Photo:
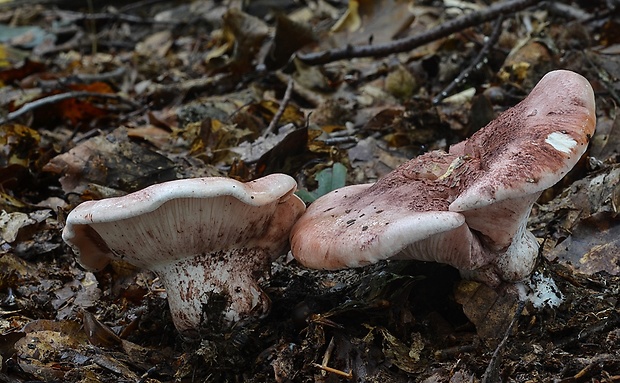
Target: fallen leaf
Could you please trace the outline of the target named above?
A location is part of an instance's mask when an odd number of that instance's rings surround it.
[[[276,23],[274,39],[267,55],[264,60],[266,67],[271,70],[279,68],[287,64],[291,57],[291,55],[304,46],[317,41],[312,30],[307,24],[303,24],[292,20],[284,14],[278,13],[276,16]]]
[[[365,325],[370,331],[364,338],[364,343],[371,343],[374,339],[376,333],[381,337],[382,343],[382,350],[385,357],[388,360],[398,368],[413,375],[419,371],[422,358],[421,354],[425,347],[423,339],[419,333],[411,333],[411,344],[407,345],[389,332],[386,328],[380,326],[376,327]]]
[[[0,236],[3,242],[11,243],[15,241],[21,228],[28,226],[36,223],[36,221],[30,218],[27,214],[19,212],[9,213],[2,211],[0,214]]]
[[[15,82],[20,80],[35,73],[43,72],[46,68],[45,64],[39,62],[26,59],[19,65],[0,70],[0,80],[3,84],[7,84]]]
[[[613,275],[620,275],[620,217],[618,213],[606,212],[600,212],[581,220],[572,228],[570,236],[545,255],[550,260],[559,262],[582,274],[591,275],[603,271]]]
[[[81,349],[84,353],[88,342],[78,323],[71,321],[58,322],[49,320],[35,320],[26,325],[23,330],[27,334],[15,343],[15,353],[17,362],[20,368],[25,372],[43,380],[62,380],[67,370],[73,368],[66,364],[67,369],[58,367],[61,362],[64,350],[69,349],[77,351]],[[83,358],[86,363],[87,358]]]
[[[129,192],[134,191],[159,182],[169,181],[176,178],[174,164],[167,158],[149,149],[134,143],[129,140],[125,129],[120,128],[105,136],[98,136],[85,141],[69,151],[55,157],[44,166],[43,170],[61,175],[60,182],[66,192],[79,192],[85,190],[89,182]]]
[[[26,126],[17,124],[8,124],[0,126],[0,153],[3,153],[0,157],[0,168],[5,168],[11,165],[18,165],[22,167],[28,168],[30,164],[37,160],[39,153],[38,151],[41,138],[37,131]]]
[[[407,28],[413,21],[413,15],[410,10],[410,2],[407,0],[350,0],[347,11],[335,25],[332,29],[333,35],[338,46],[344,46],[348,44],[361,44],[384,43],[390,41],[395,38]]]
[[[86,272],[81,280],[75,279],[64,284],[64,286],[54,291],[55,298],[51,303],[56,311],[56,320],[63,320],[71,318],[82,309],[94,306],[101,296],[101,291],[98,287],[98,283],[94,275],[90,272]]]
[[[500,292],[486,285],[476,282],[463,280],[458,285],[455,294],[456,301],[463,306],[463,311],[467,317],[476,327],[477,333],[479,337],[491,345],[494,345],[501,340],[512,320],[518,304],[518,297],[515,291],[507,290]]]
[[[254,66],[254,61],[261,48],[263,43],[269,34],[269,28],[263,21],[253,16],[247,14],[235,8],[230,8],[223,17],[224,23],[223,28],[225,36],[229,36],[234,37],[234,48],[231,48],[230,41],[230,37],[228,37],[225,45],[226,51],[231,51],[231,55],[225,65],[228,69],[236,74],[243,74],[252,70]]]
[[[164,58],[172,45],[174,40],[172,36],[172,32],[169,30],[163,30],[146,37],[144,40],[137,44],[135,50],[136,54],[144,56],[154,56],[160,58]]]
[[[298,189],[296,193],[304,202],[309,203],[313,202],[318,198],[332,191],[345,186],[347,173],[346,167],[340,163],[334,163],[333,167],[324,169],[315,175],[315,179],[318,184],[318,188],[311,192],[304,189]]]

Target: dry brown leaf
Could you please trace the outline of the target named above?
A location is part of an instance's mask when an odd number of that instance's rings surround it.
[[[0,157],[0,167],[4,168],[13,165],[18,165],[26,168],[38,158],[38,150],[41,137],[37,131],[26,126],[15,124],[7,124],[0,126],[0,153],[3,153]]]
[[[66,192],[79,192],[84,190],[89,183],[93,183],[126,191],[134,191],[155,183],[176,179],[174,164],[164,156],[132,142],[128,139],[126,130],[121,128],[108,135],[95,137],[85,141],[69,151],[53,158],[42,170],[61,174],[60,182]]]
[[[336,45],[343,46],[347,44],[358,44],[381,43],[388,42],[395,38],[413,22],[413,15],[410,10],[410,1],[406,0],[383,0],[379,1],[371,0],[351,0],[347,11],[341,18],[332,28],[332,30]]]
[[[464,313],[468,318],[476,327],[478,336],[485,341],[493,345],[503,337],[514,316],[518,303],[518,297],[515,291],[509,290],[503,292],[499,292],[483,284],[477,282],[464,280],[460,282],[455,293],[456,301],[462,305]]]
[[[136,54],[149,57],[153,56],[161,58],[165,57],[173,43],[173,38],[171,30],[163,30],[165,31],[160,31],[148,36],[141,42],[136,45],[135,52]]]
[[[603,271],[613,275],[620,275],[620,218],[617,213],[605,212],[599,212],[578,222],[573,228],[569,237],[555,247],[546,257],[552,261],[556,260],[579,273],[590,275]]]

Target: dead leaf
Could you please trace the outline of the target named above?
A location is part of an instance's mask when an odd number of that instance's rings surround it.
[[[457,302],[463,306],[463,311],[467,317],[476,327],[477,333],[479,337],[491,345],[494,345],[501,340],[510,324],[518,305],[518,297],[515,291],[509,290],[499,292],[483,284],[476,282],[463,280],[459,284],[455,293],[455,298]]]
[[[63,320],[75,317],[75,314],[81,310],[96,305],[101,296],[101,292],[98,287],[98,283],[94,275],[90,272],[86,272],[81,280],[75,279],[64,284],[64,286],[54,291],[55,298],[51,303],[56,311],[56,320]]]
[[[61,364],[64,350],[68,349],[85,351],[88,342],[78,323],[70,321],[59,322],[48,320],[35,320],[24,327],[25,336],[15,343],[15,355],[20,368],[39,379],[48,380],[62,380],[66,372],[72,368],[67,364]]]
[[[550,50],[544,42],[540,40],[530,40],[524,44],[515,48],[507,57],[498,75],[500,79],[504,82],[514,83],[517,87],[527,90],[531,89],[538,82],[542,76],[553,68]]]
[[[36,223],[36,221],[30,218],[27,214],[19,212],[11,213],[7,213],[3,211],[0,214],[0,236],[3,242],[3,243],[13,243],[16,239],[20,229],[26,226],[31,225]]]
[[[85,332],[91,344],[100,347],[114,348],[119,346],[121,344],[121,340],[118,335],[113,332],[109,327],[102,323],[92,314],[86,311],[82,311],[81,314]]]
[[[295,173],[295,170],[299,169],[304,161],[303,156],[307,154],[308,136],[308,128],[300,128],[292,131],[285,135],[282,140],[258,158],[256,166],[256,176],[260,176],[274,172],[282,172],[291,174]]]
[[[559,262],[582,274],[591,275],[603,271],[613,275],[620,275],[620,217],[617,213],[607,212],[600,212],[579,221],[573,228],[569,237],[559,244],[549,253],[544,255],[550,260]]]
[[[279,68],[285,65],[290,59],[291,55],[304,46],[311,43],[315,42],[316,38],[312,30],[307,24],[303,24],[292,20],[284,14],[278,13],[276,16],[276,23],[274,40],[264,61],[267,68],[271,70]]]
[[[223,50],[218,51],[217,55],[210,55],[209,59],[212,59],[223,54],[225,52],[229,52],[230,58],[225,62],[225,67],[236,74],[243,74],[248,72],[253,69],[257,55],[261,48],[263,43],[269,34],[269,28],[263,21],[253,16],[247,14],[235,8],[230,8],[223,17],[224,22],[223,29],[225,38],[225,42],[222,46]],[[234,40],[234,46],[230,43]]]
[[[611,112],[598,119],[597,124],[597,130],[592,140],[590,155],[591,156],[601,161],[606,162],[615,161],[620,154],[620,118],[618,118],[618,108],[615,103],[609,106]]]
[[[419,333],[411,333],[411,344],[407,345],[393,335],[385,328],[380,326],[376,327],[365,325],[370,331],[364,338],[364,343],[372,343],[376,333],[381,336],[382,342],[383,354],[387,359],[397,367],[402,370],[409,373],[414,374],[419,371],[422,358],[421,354],[424,349],[424,341]]]
[[[27,280],[38,279],[36,268],[31,264],[25,261],[12,253],[0,252],[0,290],[5,292],[8,288],[12,288],[24,284]]]
[[[413,15],[410,10],[410,2],[407,0],[383,0],[379,1],[371,0],[350,0],[347,11],[335,25],[332,29],[336,45],[343,46],[350,44],[361,44],[384,43],[390,41],[395,38],[407,28],[413,21]]]
[[[400,100],[407,100],[417,92],[420,86],[416,79],[407,68],[402,65],[398,65],[395,69],[389,72],[385,80],[385,90],[390,94]]]
[[[613,165],[602,169],[575,182],[567,188],[557,197],[551,201],[539,207],[538,213],[530,219],[531,226],[540,228],[555,234],[572,231],[574,226],[581,220],[600,213],[617,213],[620,206],[620,165]],[[548,238],[547,240],[560,240],[564,238]],[[545,224],[551,222],[551,225]]]
[[[260,102],[249,106],[248,108],[248,112],[254,114],[254,112],[263,116],[264,121],[271,121],[281,106],[279,103],[271,100],[264,100]],[[280,119],[280,125],[293,124],[297,126],[303,126],[305,121],[305,114],[296,106],[288,103]]]
[[[103,100],[99,98],[68,98],[55,103],[36,108],[33,112],[34,119],[33,126],[48,126],[57,121],[68,122],[75,126],[82,123],[105,117],[111,114],[106,105],[115,104],[114,100]],[[109,94],[115,93],[111,86],[104,82],[95,82],[88,84],[68,84],[67,88],[72,91],[83,91],[96,93]],[[41,94],[36,98],[38,99],[58,94],[65,93],[64,89]],[[14,105],[12,111],[21,106],[22,105]]]
[[[173,39],[171,30],[163,30],[165,31],[160,31],[148,36],[142,41],[136,45],[135,53],[142,56],[153,56],[161,58],[164,58],[172,45],[174,40]]]
[[[0,71],[0,80],[2,84],[7,84],[15,82],[21,80],[30,75],[44,71],[46,68],[45,64],[27,59],[19,65],[4,69]]]
[[[190,154],[202,159],[207,163],[215,164],[220,163],[230,164],[232,161],[235,147],[251,138],[255,136],[252,131],[233,125],[224,123],[216,119],[207,118],[200,122],[187,124],[182,134],[186,138],[191,138]]]
[[[26,168],[38,158],[38,151],[41,138],[37,131],[26,126],[17,124],[7,124],[0,126],[0,153],[3,153],[0,157],[0,167],[5,168],[11,165],[18,165]]]
[[[68,152],[55,157],[45,166],[43,170],[61,175],[60,182],[66,192],[79,192],[85,190],[88,183],[93,183],[126,191],[134,191],[158,182],[168,181],[176,178],[174,164],[167,158],[149,149],[134,143],[129,140],[125,129],[120,128],[105,136],[94,137],[80,144]]]

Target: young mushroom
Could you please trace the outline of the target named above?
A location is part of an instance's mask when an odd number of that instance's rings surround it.
[[[126,196],[82,203],[68,215],[62,238],[77,252],[81,265],[91,270],[100,270],[113,258],[124,260],[136,266],[156,272],[165,285],[172,317],[176,328],[183,333],[221,324],[225,328],[241,320],[267,315],[271,302],[258,285],[258,280],[268,272],[270,263],[286,249],[291,227],[305,209],[304,203],[293,194],[296,188],[296,181],[285,174],[273,174],[247,183],[219,177],[176,180],[151,186]]]
[[[592,88],[585,78],[571,71],[559,70],[546,74],[523,101],[505,112],[467,140],[451,147],[448,153],[436,151],[420,156],[402,165],[373,185],[356,185],[339,189],[320,198],[312,204],[291,231],[291,250],[296,259],[306,266],[321,269],[335,269],[361,266],[387,259],[411,259],[446,263],[458,268],[464,276],[496,286],[503,281],[512,282],[524,279],[533,270],[538,250],[538,243],[526,226],[532,205],[543,191],[559,181],[576,163],[585,151],[595,128],[595,108]]]

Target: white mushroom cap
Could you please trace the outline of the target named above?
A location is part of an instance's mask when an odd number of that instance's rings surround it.
[[[92,270],[102,269],[112,258],[122,259],[139,267],[155,271],[166,286],[171,311],[176,327],[181,331],[201,328],[207,320],[218,319],[229,325],[244,318],[266,315],[270,302],[258,285],[257,280],[268,271],[270,262],[285,250],[290,229],[305,209],[303,202],[293,194],[297,184],[291,177],[281,174],[273,174],[247,183],[216,177],[179,180],[154,185],[126,196],[82,203],[69,214],[62,238],[79,254],[80,263]],[[208,306],[210,299],[218,295],[225,300],[223,312]]]
[[[586,78],[570,71],[557,71],[547,74],[525,99],[465,141],[453,146],[448,153],[431,152],[405,163],[372,186],[366,185],[344,188],[325,195],[313,203],[291,231],[292,254],[304,265],[317,268],[336,268],[360,266],[386,259],[403,259],[432,260],[456,266],[466,276],[496,285],[502,281],[515,281],[527,277],[534,267],[538,246],[535,237],[525,229],[532,205],[543,190],[558,182],[576,163],[585,151],[595,128],[594,94]]]

